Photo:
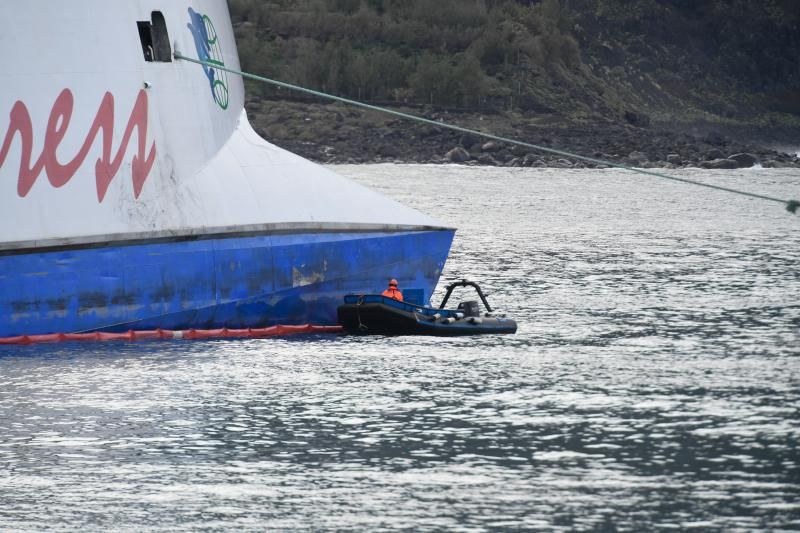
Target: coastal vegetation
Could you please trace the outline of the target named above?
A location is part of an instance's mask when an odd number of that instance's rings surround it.
[[[623,125],[619,138],[636,139],[660,132],[733,135],[777,141],[795,138],[800,130],[800,12],[794,0],[422,0],[228,0],[243,69],[282,81],[380,105],[408,108],[429,117],[458,114],[460,124],[490,126],[494,132],[510,126],[510,133],[525,131],[529,139],[559,137],[559,144],[580,130],[589,139]],[[333,140],[355,137],[343,133],[353,122],[385,127],[385,121],[357,111],[342,125],[343,111],[296,92],[248,81],[248,110],[263,135],[317,159],[331,159],[293,144],[319,138],[320,129],[329,128]],[[313,133],[306,124],[290,125],[294,118],[313,112]],[[646,151],[621,140],[616,152]],[[435,143],[436,136],[420,131],[417,135]],[[444,136],[440,142],[449,144],[454,139]]]
[[[229,0],[242,66],[247,70],[292,83],[362,100],[430,104],[456,108],[513,107],[543,110],[577,104],[586,113],[624,112],[625,104],[654,109],[678,103],[726,118],[739,114],[735,106],[750,97],[772,98],[767,110],[800,114],[800,13],[794,0],[629,0],[270,0]],[[261,85],[251,88],[259,94],[274,96],[276,89]]]

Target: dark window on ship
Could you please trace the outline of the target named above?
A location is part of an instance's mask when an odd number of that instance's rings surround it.
[[[149,21],[137,21],[137,25],[145,61],[149,62],[153,61],[154,53],[151,31],[151,25]]]
[[[168,62],[172,61],[172,55],[169,38],[164,17],[160,11],[153,11],[151,15],[152,21],[137,21],[138,31],[145,61],[152,62]]]

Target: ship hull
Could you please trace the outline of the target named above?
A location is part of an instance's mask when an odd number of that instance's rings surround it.
[[[25,250],[4,253],[0,258],[0,337],[62,332],[121,331],[132,329],[186,329],[263,327],[278,324],[336,324],[336,310],[345,294],[381,292],[389,278],[397,278],[403,287],[427,303],[442,271],[453,237],[453,230],[386,232],[328,232],[220,237],[110,245],[56,249],[47,251]]]

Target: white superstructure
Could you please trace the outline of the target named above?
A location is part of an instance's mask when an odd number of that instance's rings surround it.
[[[0,3],[0,16],[5,24],[0,36],[0,48],[14,53],[5,54],[0,95],[0,249],[192,234],[223,233],[244,228],[375,229],[442,227],[438,222],[262,140],[250,127],[243,106],[243,81],[237,76],[170,58],[176,50],[189,57],[199,57],[205,48],[209,58],[237,70],[239,64],[225,0],[199,0],[186,4],[180,2],[83,0],[64,2],[31,0]]]

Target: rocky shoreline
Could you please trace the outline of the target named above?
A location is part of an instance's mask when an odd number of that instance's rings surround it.
[[[438,126],[416,123],[375,112],[349,108],[341,104],[251,99],[245,105],[257,133],[273,143],[319,163],[452,163],[514,167],[603,168],[602,164],[577,160],[467,134],[463,134]],[[599,160],[644,168],[678,168],[735,169],[760,165],[766,168],[800,168],[800,157],[751,140],[759,132],[741,131],[723,133],[708,126],[681,131],[649,123],[649,119],[631,113],[623,124],[597,120],[576,122],[557,116],[529,115],[505,112],[493,113],[459,112],[422,107],[396,109],[412,114]]]

